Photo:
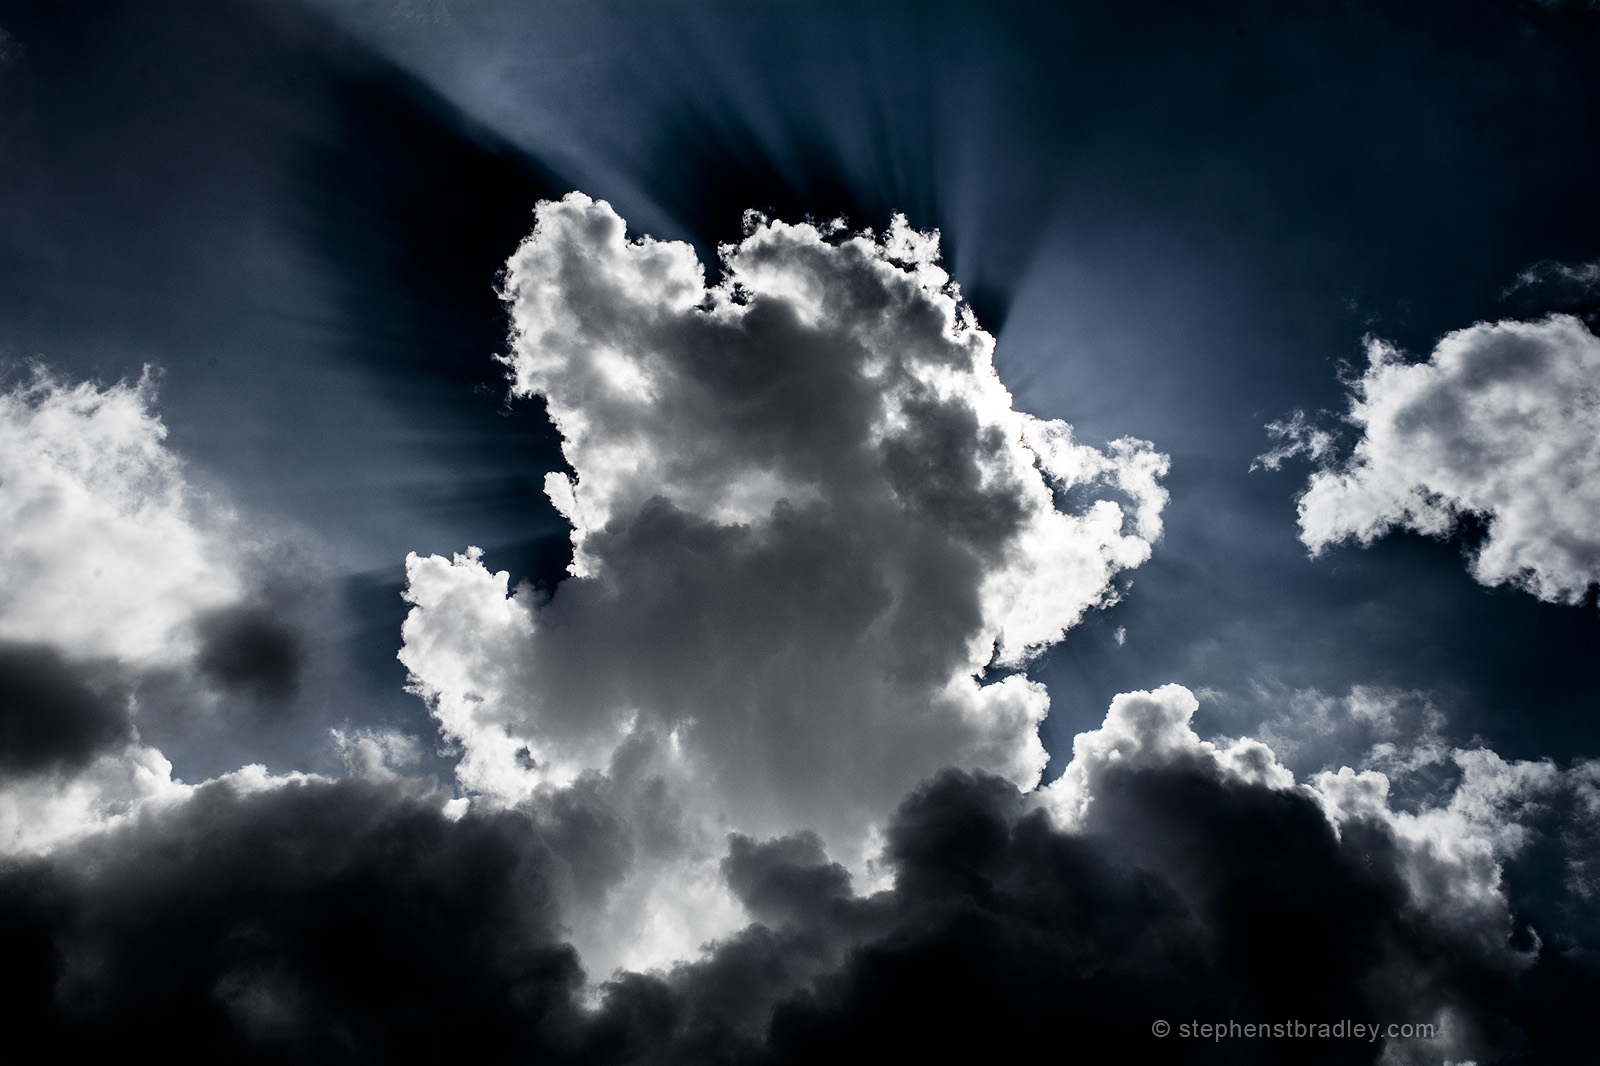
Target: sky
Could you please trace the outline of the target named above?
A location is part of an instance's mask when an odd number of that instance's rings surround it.
[[[1149,1062],[1569,1063],[1592,1046],[1582,1008],[1600,993],[1600,723],[1592,679],[1600,579],[1600,13],[1589,2],[1050,4],[262,0],[0,3],[0,936],[14,1060],[59,1062],[131,1048],[238,1062],[778,1063],[1129,1056]]]

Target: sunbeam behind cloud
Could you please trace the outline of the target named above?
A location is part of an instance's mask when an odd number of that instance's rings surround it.
[[[938,240],[898,220],[883,237],[751,217],[746,238],[722,250],[722,278],[710,289],[689,245],[629,238],[610,206],[576,193],[540,207],[534,233],[512,258],[505,285],[514,323],[513,393],[544,397],[574,474],[549,473],[545,490],[573,525],[573,572],[548,602],[489,571],[478,553],[408,560],[410,613],[401,656],[448,734],[464,747],[459,779],[482,796],[512,802],[595,771],[660,780],[698,833],[818,831],[832,852],[860,870],[895,801],[927,774],[948,764],[1000,774],[1023,790],[1036,785],[1046,757],[1036,731],[1049,706],[1043,687],[1012,671],[1113,595],[1114,575],[1147,559],[1161,528],[1166,459],[1144,441],[1118,440],[1106,452],[1074,442],[1069,426],[1017,413],[992,367],[993,340],[972,321],[938,262]],[[1067,510],[1057,504],[1070,490],[1088,501]]]

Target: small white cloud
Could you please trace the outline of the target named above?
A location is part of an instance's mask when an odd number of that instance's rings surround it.
[[[1448,535],[1464,515],[1480,516],[1488,533],[1470,561],[1472,576],[1485,585],[1514,584],[1547,601],[1576,603],[1600,577],[1600,342],[1576,317],[1553,315],[1540,321],[1481,324],[1446,335],[1426,362],[1406,363],[1395,349],[1377,340],[1369,342],[1370,366],[1357,384],[1348,418],[1363,433],[1348,460],[1315,472],[1299,502],[1300,537],[1315,555],[1348,538],[1366,544],[1397,528],[1438,536]]]
[[[1522,290],[1531,289],[1539,290],[1564,289],[1570,292],[1588,293],[1600,288],[1600,261],[1576,264],[1567,264],[1546,260],[1535,264],[1520,272],[1515,282],[1507,288],[1504,295],[1509,296]]]
[[[1259,469],[1278,470],[1287,459],[1302,455],[1316,462],[1322,462],[1332,455],[1335,443],[1333,433],[1309,423],[1304,412],[1296,409],[1288,419],[1269,422],[1265,427],[1269,435],[1278,442],[1272,449],[1253,460],[1250,468],[1252,472]]]
[[[360,729],[351,733],[335,728],[330,733],[349,773],[355,776],[384,779],[396,776],[396,770],[414,769],[420,761],[422,751],[420,742],[416,737],[388,729]]]
[[[1203,741],[1190,724],[1199,704],[1194,694],[1185,687],[1171,683],[1153,691],[1137,691],[1114,696],[1101,727],[1078,734],[1073,740],[1073,758],[1059,779],[1039,791],[1041,801],[1063,828],[1083,826],[1105,774],[1114,770],[1145,769],[1188,762],[1209,767],[1228,780],[1277,788],[1293,787],[1294,777],[1265,745],[1250,739]]]

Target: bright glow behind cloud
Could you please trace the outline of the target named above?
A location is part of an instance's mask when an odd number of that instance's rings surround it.
[[[506,288],[514,319],[513,392],[545,397],[576,478],[549,477],[549,497],[574,522],[574,574],[546,604],[487,569],[478,554],[411,559],[403,661],[464,753],[459,776],[472,789],[509,801],[624,763],[662,776],[694,825],[766,835],[815,828],[833,853],[858,866],[893,803],[929,773],[948,764],[985,769],[1032,788],[1046,761],[1036,730],[1049,705],[1044,687],[1019,676],[987,680],[988,667],[1019,665],[1112,595],[1113,576],[1146,560],[1160,527],[1166,459],[1142,441],[1121,440],[1104,452],[1074,442],[1069,427],[1016,412],[992,365],[993,339],[969,320],[938,260],[937,238],[897,221],[883,240],[750,217],[747,238],[723,249],[723,281],[710,289],[689,245],[629,238],[609,205],[575,194],[540,207],[534,232],[511,259]],[[1063,510],[1059,493],[1087,492],[1090,503]]]

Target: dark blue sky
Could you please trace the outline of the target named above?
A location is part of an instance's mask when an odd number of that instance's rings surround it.
[[[397,7],[329,2],[321,10],[229,3],[181,20],[157,5],[9,5],[0,16],[12,42],[0,78],[4,236],[0,238],[0,351],[108,380],[156,363],[171,443],[236,501],[314,531],[327,575],[348,594],[318,615],[345,643],[329,655],[342,687],[320,718],[417,717],[394,663],[401,557],[480,544],[517,578],[554,581],[564,562],[563,528],[539,491],[557,444],[534,404],[506,405],[492,356],[505,346],[495,273],[527,228],[533,203],[575,187],[611,200],[639,232],[692,239],[707,257],[750,207],[882,227],[894,209],[943,234],[948,259],[984,324],[999,335],[999,369],[1023,409],[1072,422],[1087,442],[1139,435],[1173,455],[1166,537],[1118,607],[1094,616],[1033,669],[1055,696],[1045,738],[1053,751],[1099,719],[1111,694],[1173,680],[1220,693],[1201,712],[1210,728],[1247,733],[1262,714],[1250,684],[1342,692],[1359,683],[1435,691],[1459,740],[1478,734],[1508,756],[1568,758],[1600,751],[1600,721],[1583,661],[1599,635],[1595,612],[1476,586],[1461,565],[1462,545],[1402,536],[1309,561],[1295,537],[1293,501],[1307,468],[1248,473],[1270,418],[1343,406],[1341,376],[1370,332],[1424,355],[1441,333],[1484,319],[1544,312],[1537,295],[1502,296],[1519,271],[1537,260],[1585,261],[1600,253],[1595,27],[1589,16],[1526,4],[1147,7],[1090,12],[1027,6],[606,6],[469,3]],[[295,761],[297,724],[269,757]]]

